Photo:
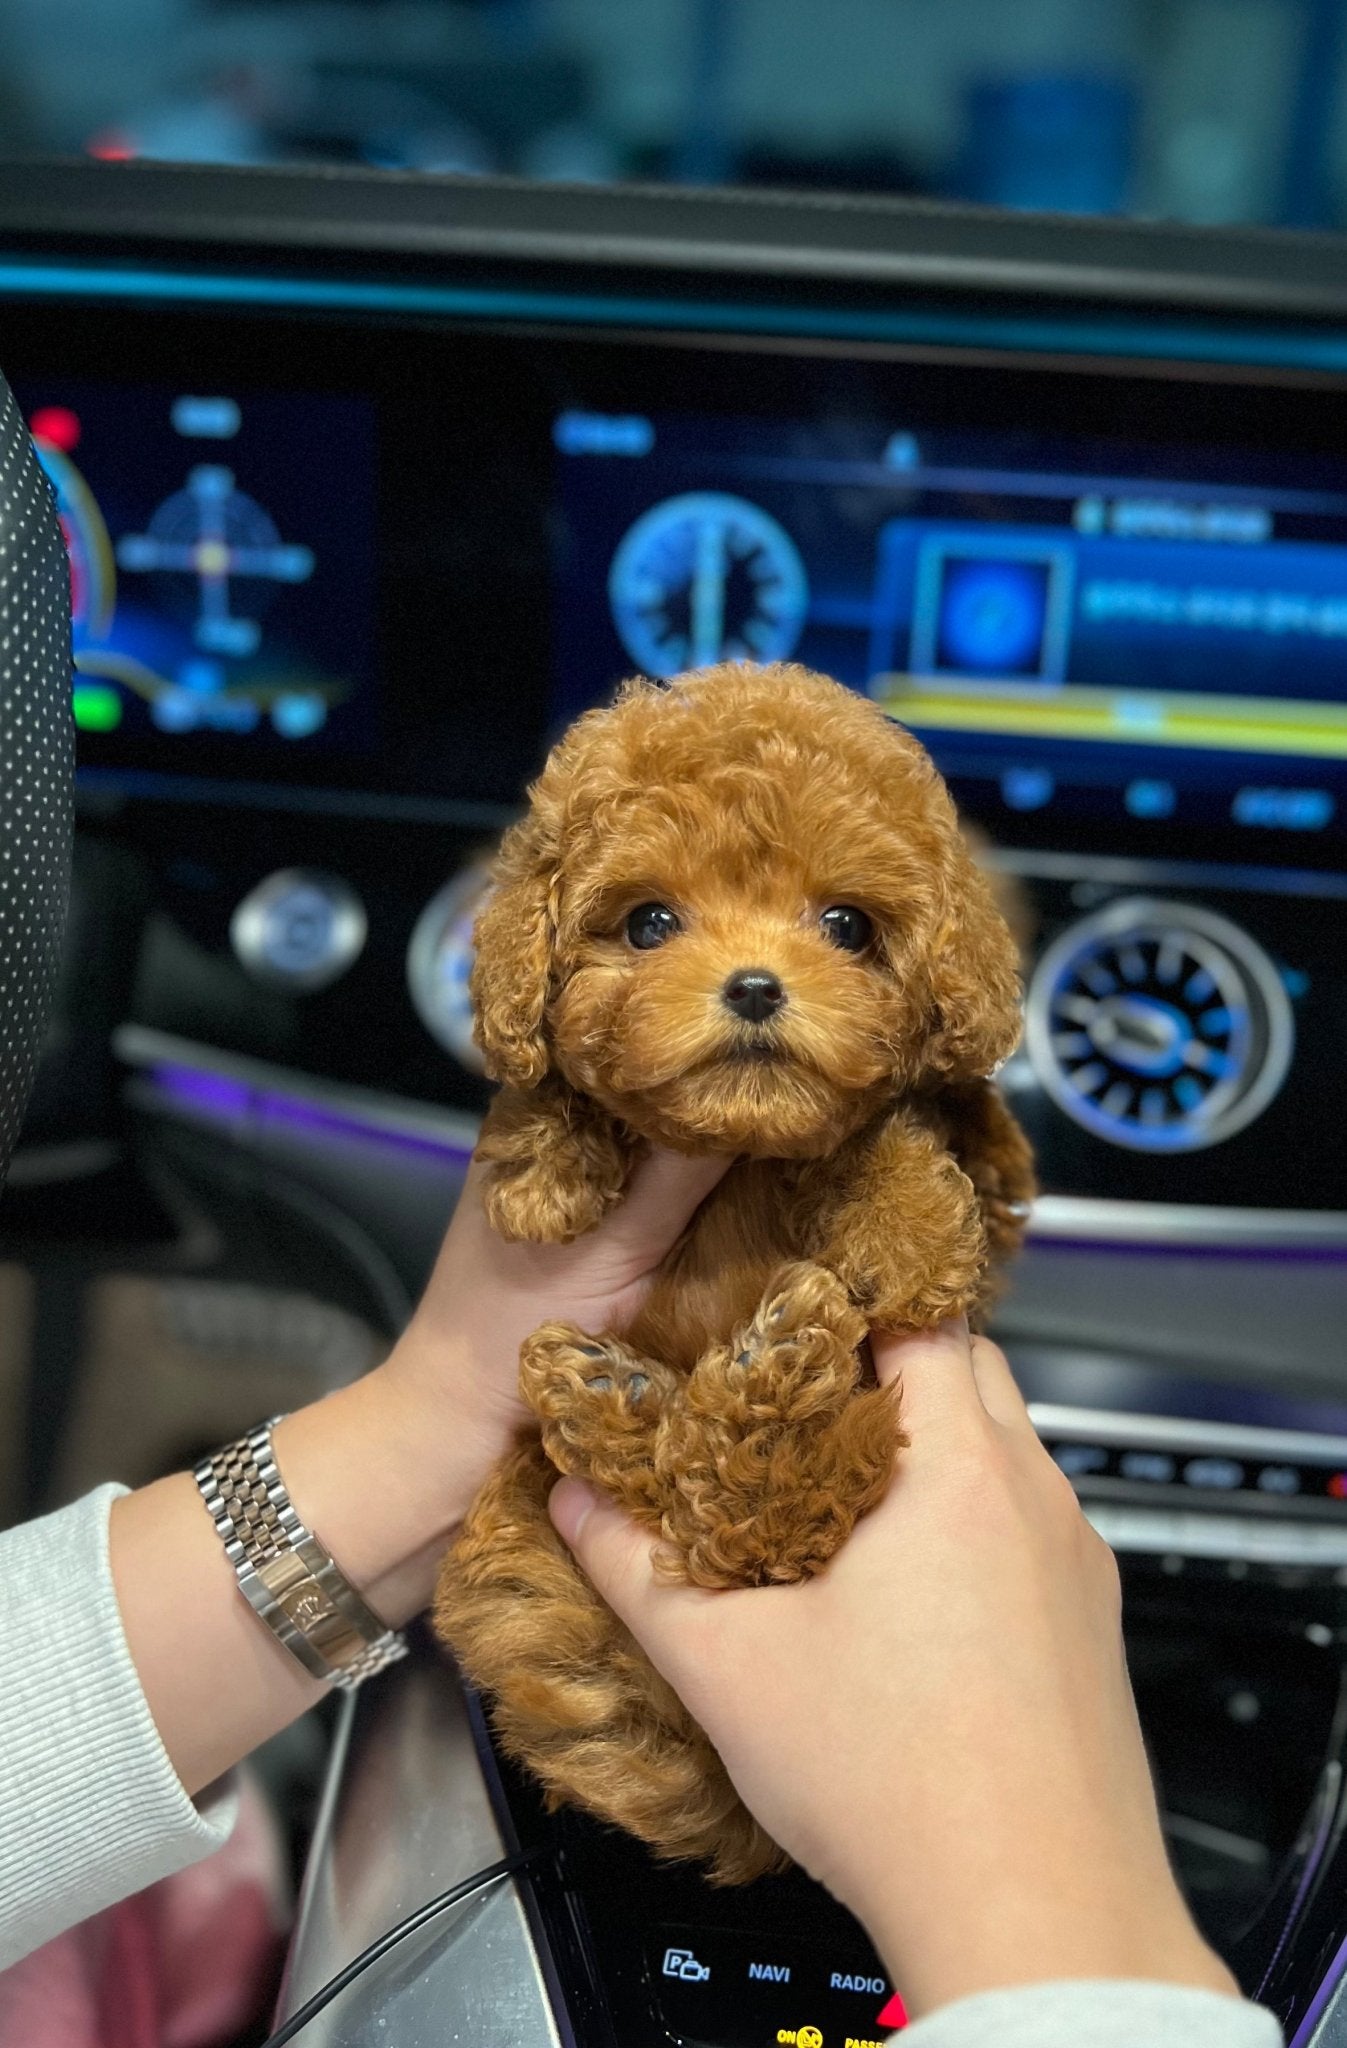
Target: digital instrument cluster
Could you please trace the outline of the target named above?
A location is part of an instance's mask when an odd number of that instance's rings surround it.
[[[208,778],[213,787],[262,779],[308,804],[338,788],[379,809],[411,797],[510,810],[559,727],[633,671],[659,678],[715,660],[803,660],[872,695],[927,743],[967,813],[1010,842],[1328,867],[1347,837],[1347,461],[1332,453],[1347,395],[1318,393],[1313,409],[1268,379],[1227,400],[1218,387],[1130,381],[1122,365],[1062,374],[950,351],[943,360],[792,354],[646,336],[407,330],[384,342],[355,325],[306,335],[303,322],[194,327],[182,316],[88,318],[71,308],[57,345],[16,314],[7,365],[57,497],[70,554],[85,773]],[[201,378],[188,389],[158,373],[187,360]]]
[[[21,380],[18,389],[37,452],[52,487],[70,561],[75,668],[73,707],[77,730],[96,734],[221,735],[280,745],[366,746],[372,737],[373,653],[372,412],[358,400],[271,393],[195,393],[112,383]]]

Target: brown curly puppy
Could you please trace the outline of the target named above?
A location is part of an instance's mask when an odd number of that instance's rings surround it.
[[[733,1153],[736,1161],[670,1256],[636,1321],[621,1334],[546,1324],[522,1348],[521,1387],[541,1426],[485,1487],[440,1575],[435,1622],[469,1678],[493,1698],[497,1733],[557,1801],[574,1801],[621,1825],[667,1856],[706,1858],[721,1881],[746,1881],[782,1859],[740,1803],[710,1745],[554,1536],[544,1503],[558,1470],[593,1481],[661,1538],[663,1568],[707,1588],[799,1580],[819,1571],[885,1487],[902,1438],[896,1405],[862,1362],[867,1325],[916,1329],[984,1302],[990,1268],[1017,1247],[1033,1182],[1029,1148],[987,1077],[1013,1047],[1019,1026],[1016,950],[928,755],[872,703],[801,667],[726,665],[659,687],[638,681],[563,737],[499,853],[496,889],[477,926],[473,993],[489,1071],[505,1084],[484,1125],[488,1216],[506,1238],[564,1242],[589,1229],[618,1201],[643,1144]]]

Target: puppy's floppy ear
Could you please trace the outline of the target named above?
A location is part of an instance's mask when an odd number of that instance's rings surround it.
[[[537,807],[505,833],[494,867],[492,891],[477,920],[474,932],[475,956],[470,985],[475,1017],[474,1033],[490,1078],[522,1088],[533,1088],[548,1073],[551,1062],[544,1022],[552,987],[559,880],[556,839]]]
[[[987,1076],[1015,1049],[1021,1027],[1018,950],[987,879],[956,832],[951,848],[928,958],[932,1026],[925,1050],[926,1068],[952,1081],[969,1081]]]

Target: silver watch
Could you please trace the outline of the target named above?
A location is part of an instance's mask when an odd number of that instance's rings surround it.
[[[283,1418],[278,1415],[202,1461],[193,1472],[242,1591],[252,1608],[311,1676],[349,1690],[406,1654],[405,1637],[385,1627],[352,1586],[315,1535],[299,1521],[277,1469],[272,1448],[272,1431]]]

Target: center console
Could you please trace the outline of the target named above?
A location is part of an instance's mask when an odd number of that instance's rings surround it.
[[[573,1813],[545,1814],[535,1788],[495,1755],[480,1714],[427,1643],[412,1662],[376,1682],[352,1702],[333,1767],[280,2007],[293,2013],[369,1941],[453,1881],[508,1856],[530,1858],[517,1876],[442,1918],[377,1964],[310,2025],[315,2041],[361,2042],[459,2029],[482,2048],[763,2048],[790,2041],[816,2048],[876,2047],[906,2023],[902,1996],[860,1927],[799,1872],[729,1892],[708,1886],[694,1870],[658,1865],[634,1842]],[[1130,1665],[1153,1761],[1171,1856],[1199,1922],[1248,1987],[1293,2021],[1304,2020],[1333,1959],[1323,1942],[1340,1927],[1343,1731],[1341,1568],[1269,1555],[1232,1579],[1220,1548],[1123,1547]],[[875,1731],[875,1773],[902,1770],[902,1726]],[[1327,2048],[1313,2021],[1294,2038]],[[844,1672],[801,1683],[845,1684]]]
[[[947,778],[1025,948],[1025,1040],[999,1078],[1036,1145],[1044,1191],[999,1328],[1047,1442],[1124,1564],[1131,1660],[1178,1868],[1210,1935],[1303,2047],[1328,2048],[1343,1968],[1341,1647],[1347,1579],[1347,1359],[1343,1358],[1347,1101],[1347,276],[1336,244],[730,195],[534,191],[485,183],[75,165],[0,169],[4,359],[56,497],[72,566],[82,842],[97,871],[133,875],[144,940],[116,1039],[118,1116],[206,1136],[357,1220],[406,1290],[421,1284],[486,1100],[466,999],[487,855],[555,733],[620,680],[722,659],[805,661],[872,696],[923,739]],[[858,1928],[801,1878],[718,1892],[571,1816],[551,1816],[491,1752],[477,1708],[429,1656],[362,1695],[343,1726],[284,2001],[292,2010],[366,1942],[445,1885],[520,1849],[528,1869],[427,1927],[313,2023],[312,2038],[376,2041],[432,2011],[485,2048],[870,2043],[897,2023],[900,1997]],[[71,1168],[72,1115],[39,1095],[9,1207]]]

